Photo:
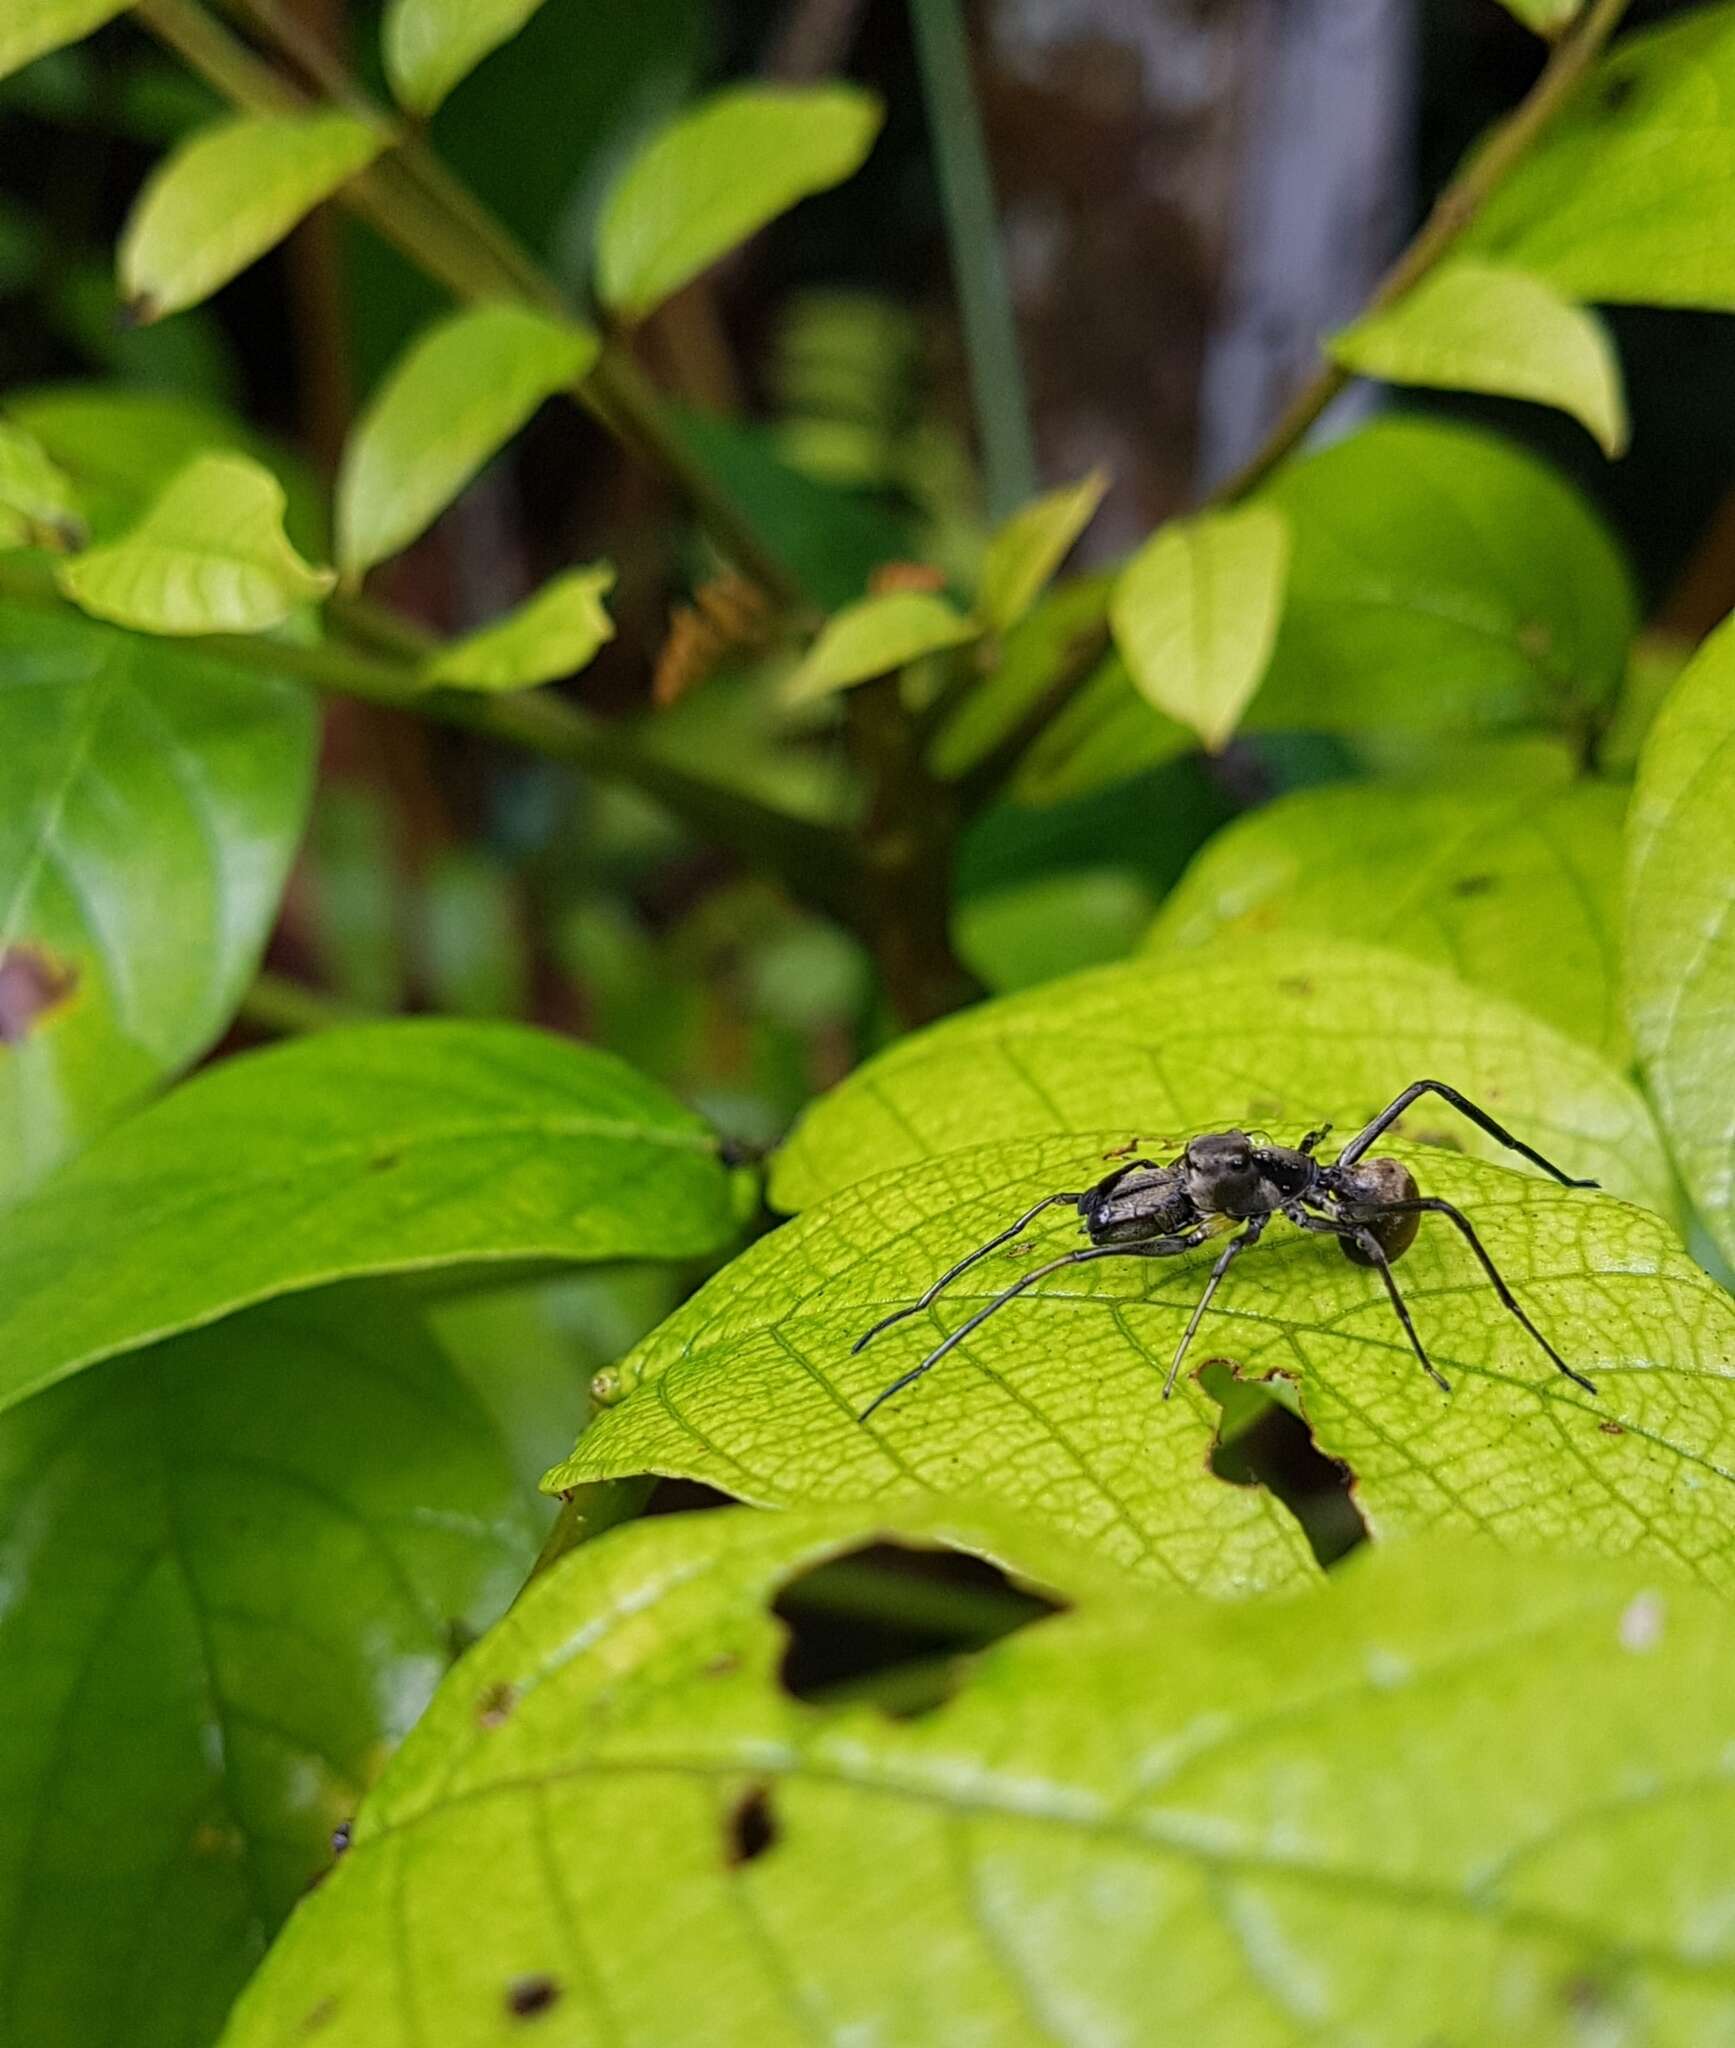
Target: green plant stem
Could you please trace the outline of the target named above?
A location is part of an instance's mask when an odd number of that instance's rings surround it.
[[[344,1027],[370,1020],[370,1014],[288,978],[269,972],[260,972],[241,1002],[239,1016],[246,1024],[274,1036],[296,1036]]]
[[[249,17],[280,53],[341,104],[378,127],[390,150],[343,189],[339,198],[457,298],[467,301],[519,299],[563,315],[570,311],[559,289],[415,134],[380,109],[350,79],[339,62],[271,0],[246,0]],[[608,341],[596,367],[574,390],[579,401],[639,454],[657,464],[688,498],[726,553],[774,596],[790,605],[802,600],[799,585],[745,508],[683,444],[656,394],[618,342]],[[256,114],[284,113],[304,107],[308,101],[195,0],[136,0],[137,18],[215,90],[240,109]]]
[[[749,862],[770,871],[797,895],[862,933],[867,904],[845,842],[824,827],[692,774],[642,746],[635,729],[596,719],[570,702],[544,689],[498,694],[425,688],[415,666],[327,641],[310,647],[266,636],[202,635],[197,651],[252,669],[294,677],[320,690],[429,717],[632,786]],[[81,616],[58,592],[51,564],[35,556],[0,556],[0,596]],[[385,632],[373,608],[376,636]]]
[[[637,1516],[649,1500],[657,1481],[645,1477],[594,1482],[576,1487],[562,1497],[560,1507],[542,1547],[516,1599],[521,1599],[526,1591],[561,1558],[614,1527]]]
[[[1629,0],[1594,0],[1558,43],[1533,87],[1516,109],[1494,131],[1440,195],[1422,227],[1375,288],[1360,317],[1391,307],[1430,273],[1472,225],[1501,183],[1533,144],[1578,85],[1618,25]],[[1353,376],[1351,372],[1326,358],[1307,384],[1293,396],[1256,455],[1212,494],[1212,502],[1233,503],[1254,490],[1293,450]]]
[[[1006,275],[988,156],[971,76],[969,48],[960,0],[910,0],[911,18],[967,351],[989,516],[1000,521],[1036,493],[1037,469],[1014,313]]]

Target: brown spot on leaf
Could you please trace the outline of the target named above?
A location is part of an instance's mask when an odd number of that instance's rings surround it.
[[[730,1810],[726,1820],[724,1854],[727,1867],[737,1868],[762,1856],[776,1843],[779,1831],[771,1803],[769,1787],[762,1783],[750,1787]]]
[[[516,1704],[517,1694],[515,1689],[506,1681],[497,1681],[485,1689],[477,1703],[476,1716],[479,1725],[486,1729],[498,1728],[508,1719]]]
[[[1308,977],[1299,975],[1280,977],[1277,985],[1279,990],[1297,1000],[1306,1000],[1314,994],[1314,982]]]
[[[559,1984],[550,1976],[538,1974],[515,1979],[507,1988],[505,2003],[508,2013],[516,2019],[531,2019],[546,2013],[557,2003],[561,1993]]]
[[[339,2002],[335,1996],[327,1996],[316,2003],[307,2013],[301,2023],[300,2031],[305,2036],[310,2036],[324,2030],[336,2016]]]
[[[26,942],[0,949],[0,1044],[20,1045],[45,1015],[66,1002],[79,985],[77,970],[42,947]]]
[[[1461,876],[1451,884],[1450,894],[1459,898],[1470,898],[1491,892],[1496,887],[1496,877],[1483,873],[1474,873]]]
[[[1598,1424],[1599,1431],[1605,1435],[1616,1436],[1623,1436],[1626,1432],[1624,1426],[1611,1420],[1605,1420]]]

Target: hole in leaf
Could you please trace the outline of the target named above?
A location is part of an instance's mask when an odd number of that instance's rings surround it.
[[[772,1807],[769,1787],[762,1783],[750,1787],[729,1811],[725,1828],[725,1861],[730,1868],[737,1868],[764,1855],[778,1841],[779,1827]]]
[[[538,1974],[518,1978],[507,1988],[506,2007],[511,2016],[518,2019],[528,2019],[538,2017],[552,2008],[560,1998],[560,1987],[552,1977]]]
[[[1347,1466],[1321,1452],[1303,1419],[1286,1403],[1294,1398],[1292,1384],[1281,1374],[1258,1380],[1245,1379],[1236,1361],[1221,1356],[1205,1361],[1196,1374],[1200,1384],[1224,1411],[1209,1458],[1211,1472],[1232,1485],[1261,1486],[1281,1501],[1299,1523],[1319,1564],[1327,1568],[1367,1540],[1369,1532],[1354,1500],[1354,1475]]]
[[[725,1493],[704,1483],[684,1478],[668,1477],[659,1479],[643,1511],[646,1516],[689,1513],[697,1511],[739,1506],[739,1502]]]
[[[1059,1603],[1017,1585],[989,1562],[957,1552],[872,1543],[792,1578],[772,1605],[789,1632],[779,1678],[796,1698],[819,1705],[866,1699],[899,1719],[913,1717],[942,1706],[962,1678],[961,1661],[1005,1635],[1062,1610]]]
[[[21,1045],[43,1017],[67,1001],[78,986],[77,970],[35,944],[13,944],[0,949],[0,1044]]]

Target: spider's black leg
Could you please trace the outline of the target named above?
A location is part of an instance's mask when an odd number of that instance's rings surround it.
[[[1305,1155],[1310,1155],[1330,1134],[1333,1126],[1329,1123],[1311,1130],[1302,1138],[1296,1149]]]
[[[1573,1178],[1522,1141],[1457,1090],[1437,1080],[1419,1080],[1404,1090],[1342,1149],[1335,1164],[1348,1167],[1364,1155],[1371,1145],[1392,1126],[1408,1107],[1424,1093],[1434,1092],[1501,1144],[1532,1162],[1565,1186],[1591,1189],[1601,1185],[1594,1180]]]
[[[855,1341],[851,1355],[858,1353],[877,1335],[894,1324],[926,1309],[949,1284],[977,1262],[1013,1238],[1046,1208],[1065,1203],[1076,1204],[1079,1198],[1075,1193],[1057,1193],[1041,1199],[1014,1223],[960,1260],[939,1277],[919,1299],[884,1317]]]
[[[1080,1248],[1056,1258],[1023,1275],[979,1309],[912,1368],[881,1391],[857,1417],[864,1424],[881,1405],[919,1379],[986,1320],[1035,1283],[1060,1268],[1108,1257],[1167,1257],[1192,1248],[1204,1239],[1204,1229],[1183,1236],[1154,1238],[1140,1243],[1123,1243]]]
[[[1245,1248],[1256,1243],[1269,1221],[1269,1215],[1259,1215],[1248,1220],[1244,1230],[1230,1240],[1215,1264],[1178,1345],[1164,1383],[1163,1399],[1170,1398],[1183,1359],[1217,1288],[1236,1256]]]
[[[1303,1229],[1353,1240],[1367,1259],[1380,1273],[1390,1300],[1418,1360],[1427,1374],[1443,1391],[1450,1392],[1450,1384],[1432,1363],[1419,1337],[1407,1306],[1397,1286],[1384,1251],[1372,1232],[1351,1222],[1309,1215],[1298,1210],[1290,1210],[1290,1219]]]
[[[1424,1213],[1444,1215],[1461,1232],[1478,1259],[1499,1300],[1520,1323],[1561,1372],[1593,1395],[1598,1392],[1593,1382],[1570,1366],[1561,1356],[1526,1313],[1499,1272],[1468,1218],[1444,1198],[1419,1196],[1380,1204],[1355,1204],[1344,1213],[1362,1220],[1378,1214]]]

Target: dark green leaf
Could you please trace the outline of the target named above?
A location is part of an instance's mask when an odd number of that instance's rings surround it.
[[[513,1259],[593,1260],[692,1256],[716,1249],[733,1230],[729,1183],[708,1129],[661,1090],[612,1056],[517,1026],[421,1021],[340,1030],[222,1063],[132,1120],[9,1214],[0,1246],[0,1407],[93,1361],[263,1300],[352,1276]],[[67,1256],[78,1245],[104,1248],[91,1262]]]

